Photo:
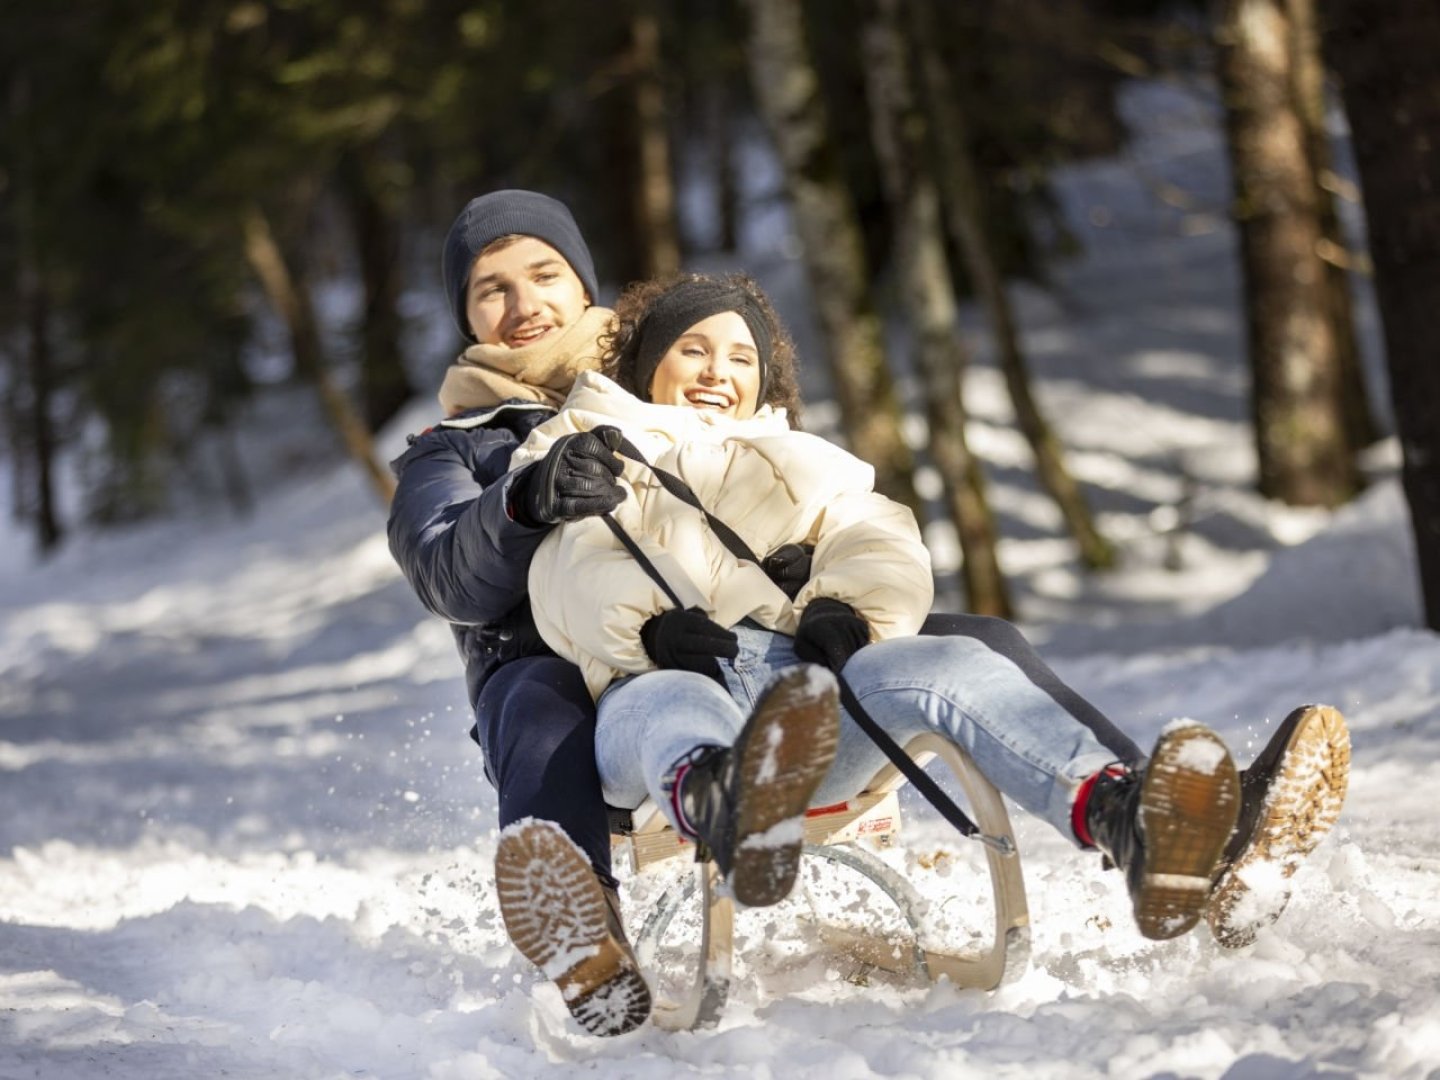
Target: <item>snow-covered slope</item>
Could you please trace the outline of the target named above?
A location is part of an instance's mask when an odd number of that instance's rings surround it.
[[[986,1076],[1427,1077],[1440,1065],[1440,844],[1432,824],[1434,761],[1440,757],[1440,638],[1420,629],[1405,509],[1392,476],[1337,515],[1288,513],[1245,494],[1249,470],[1230,241],[1217,217],[1208,233],[1180,212],[1154,212],[1134,159],[1074,169],[1064,188],[1073,215],[1095,241],[1087,261],[1063,272],[1073,310],[1035,292],[1022,295],[1044,393],[1130,562],[1127,573],[1093,582],[1076,573],[1050,512],[1028,484],[993,371],[974,372],[978,444],[997,465],[997,494],[1029,631],[1050,644],[1062,674],[1146,744],[1169,719],[1188,715],[1217,727],[1243,765],[1294,703],[1327,700],[1349,715],[1355,744],[1351,796],[1340,827],[1301,871],[1287,917],[1251,948],[1227,955],[1200,932],[1171,943],[1144,942],[1130,926],[1122,881],[1033,820],[1017,815],[1035,936],[1029,973],[995,994],[908,984],[823,947],[811,918],[882,917],[837,870],[805,875],[800,896],[775,910],[740,915],[740,979],[719,1029],[680,1035],[648,1029],[608,1042],[582,1036],[554,992],[507,945],[490,888],[496,805],[469,740],[461,674],[447,628],[423,614],[388,558],[381,511],[356,475],[339,468],[286,484],[244,525],[194,519],[84,540],[38,568],[11,549],[0,566],[0,1077],[462,1078],[555,1076],[916,1077]],[[906,838],[890,857],[931,901],[938,933],[962,935],[983,918],[979,857],[908,792]],[[1215,137],[1193,100],[1152,89],[1136,99],[1151,124],[1135,152],[1150,167],[1213,182]],[[1194,524],[1181,535],[1166,532],[1184,472],[1199,484]],[[664,879],[626,886],[632,923],[657,899]],[[777,283],[796,277],[773,253],[757,249],[755,261]],[[396,429],[423,424],[424,403]]]

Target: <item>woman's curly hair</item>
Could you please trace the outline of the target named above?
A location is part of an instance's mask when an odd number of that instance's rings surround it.
[[[795,347],[769,299],[752,278],[742,273],[719,275],[691,274],[672,275],[631,284],[622,293],[614,306],[613,330],[601,335],[601,373],[638,397],[646,398],[649,388],[637,385],[637,360],[641,326],[655,301],[682,282],[715,282],[743,292],[754,303],[769,329],[772,347],[765,375],[766,389],[764,400],[760,403],[787,410],[790,427],[799,430],[801,405],[796,369]]]

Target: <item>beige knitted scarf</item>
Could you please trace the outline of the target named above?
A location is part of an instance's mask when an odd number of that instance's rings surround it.
[[[598,368],[602,350],[598,338],[610,327],[613,311],[594,305],[556,337],[518,348],[499,345],[471,345],[447,371],[438,395],[444,414],[450,417],[467,410],[494,406],[505,400],[518,399],[546,404],[559,409],[578,374]]]

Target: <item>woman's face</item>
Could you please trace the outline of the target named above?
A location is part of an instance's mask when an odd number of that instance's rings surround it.
[[[732,310],[707,317],[693,325],[675,341],[661,359],[655,371],[650,388],[650,402],[682,406],[719,413],[738,419],[750,418],[757,411],[761,377],[760,359],[753,335],[742,316]]]

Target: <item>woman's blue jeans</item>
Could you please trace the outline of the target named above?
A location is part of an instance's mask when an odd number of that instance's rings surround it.
[[[901,746],[917,735],[935,730],[966,749],[984,775],[1001,791],[1025,809],[1047,821],[1074,843],[1070,811],[1079,783],[1118,759],[1095,734],[1034,683],[1013,661],[970,637],[910,637],[871,644],[854,654],[841,673],[872,718]],[[696,673],[668,670],[631,677],[612,686],[600,699],[596,732],[596,757],[606,802],[631,809],[650,796],[668,817],[672,812],[662,781],[680,758],[699,745],[731,745],[760,695],[779,672],[799,664],[789,637],[743,623],[735,628],[741,651],[734,662],[720,660],[725,686]],[[888,759],[843,711],[835,763],[815,796],[814,806],[840,802],[862,791]]]

